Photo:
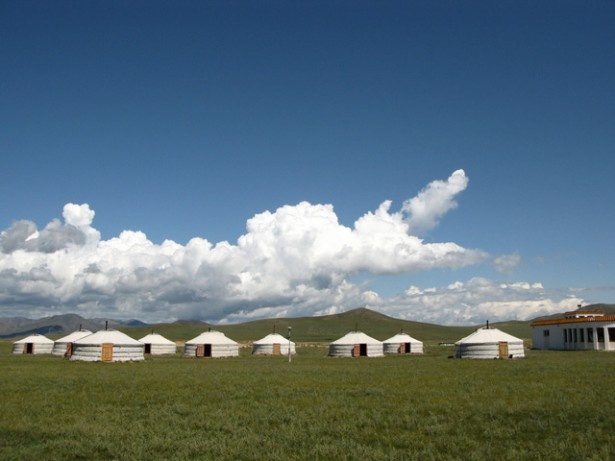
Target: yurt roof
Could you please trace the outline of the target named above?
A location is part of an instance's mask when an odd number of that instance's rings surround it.
[[[455,343],[456,344],[474,344],[504,342],[522,342],[522,340],[504,332],[496,328],[484,328],[484,327],[465,337]]]
[[[73,343],[80,345],[88,345],[92,344],[95,345],[108,343],[120,345],[142,345],[142,343],[119,331],[111,329],[106,330],[101,330],[77,340]]]
[[[331,344],[381,344],[381,342],[373,338],[362,332],[350,332],[344,336],[332,342]]]
[[[54,343],[54,341],[48,338],[43,335],[37,334],[33,334],[29,336],[27,336],[27,337],[17,341],[15,341],[15,344],[19,344],[36,343],[43,344]]]
[[[277,333],[271,333],[264,337],[259,340],[255,341],[254,342],[253,344],[261,345],[266,344],[271,344],[282,343],[287,344],[289,343],[289,339]],[[291,344],[294,344],[294,342],[290,341]]]
[[[239,344],[238,343],[227,337],[222,332],[216,331],[207,331],[188,341],[186,341],[186,344]]]
[[[405,333],[398,333],[392,337],[385,340],[384,343],[419,343],[422,342],[418,340]]]
[[[168,345],[175,345],[175,342],[168,339],[157,333],[151,333],[138,340],[145,344]]]
[[[73,342],[84,337],[89,335],[93,333],[92,332],[88,330],[82,329],[83,330],[78,330],[71,333],[55,341],[61,343],[66,343]]]

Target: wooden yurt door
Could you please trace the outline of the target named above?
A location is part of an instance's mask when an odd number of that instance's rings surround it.
[[[281,355],[281,344],[279,343],[274,343],[273,345],[273,349],[272,354],[275,355]]]
[[[500,341],[498,344],[499,354],[499,358],[507,358],[509,354],[508,351],[508,343],[505,341]]]
[[[203,357],[205,354],[205,345],[203,344],[198,344],[196,347],[196,357]]]
[[[355,344],[353,348],[353,351],[352,356],[357,357],[361,355],[361,344]]]
[[[113,344],[111,343],[103,343],[101,347],[101,361],[104,362],[112,362],[113,360]]]
[[[65,357],[69,358],[72,356],[73,348],[73,344],[74,343],[70,342],[68,344],[67,342],[66,348]]]

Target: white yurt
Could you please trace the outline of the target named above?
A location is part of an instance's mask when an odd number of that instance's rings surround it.
[[[296,353],[295,343],[277,333],[271,333],[259,340],[253,342],[252,354],[257,355],[288,355],[290,350],[290,354],[292,355]]]
[[[391,354],[423,354],[423,343],[407,334],[402,332],[384,341],[383,340],[384,353]]]
[[[455,343],[455,358],[462,358],[491,359],[502,358],[521,358],[525,356],[524,351],[524,345],[522,340],[506,333],[496,328],[483,327],[468,336],[463,338]]]
[[[375,357],[383,357],[383,343],[361,332],[350,332],[341,338],[330,343],[329,348],[329,356],[334,357],[356,357],[360,356]]]
[[[176,354],[176,343],[166,338],[159,334],[153,332],[139,339],[140,342],[144,344],[144,353],[154,355]]]
[[[186,357],[235,357],[239,355],[239,344],[226,336],[222,332],[216,331],[207,331],[188,341],[186,341],[183,355]]]
[[[114,362],[135,361],[144,360],[144,344],[117,330],[110,329],[99,331],[74,341],[72,353],[70,361],[91,361]]]
[[[40,334],[33,334],[13,343],[12,354],[51,354],[53,349],[54,341]]]
[[[93,333],[89,330],[85,329],[80,329],[69,334],[55,341],[52,352],[55,355],[63,355],[69,357],[72,355],[73,342]]]

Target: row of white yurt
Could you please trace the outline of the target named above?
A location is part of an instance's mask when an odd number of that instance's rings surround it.
[[[374,357],[380,357],[386,354],[423,354],[423,343],[407,334],[400,333],[382,342],[369,336],[362,332],[354,331],[329,344],[329,356],[334,357],[357,357],[361,356]]]

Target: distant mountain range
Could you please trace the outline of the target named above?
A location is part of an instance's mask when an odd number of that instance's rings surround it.
[[[214,327],[233,334],[240,338],[253,336],[256,331],[264,333],[277,323],[281,332],[285,331],[287,325],[291,323],[300,329],[305,340],[318,340],[334,338],[354,328],[372,330],[377,334],[381,328],[383,335],[400,325],[410,331],[420,331],[426,336],[441,337],[443,330],[450,330],[452,337],[471,327],[443,327],[415,322],[395,319],[365,308],[359,308],[339,314],[317,317],[290,319],[268,319],[248,322],[241,324]],[[59,336],[81,329],[96,331],[106,328],[121,329],[128,328],[136,332],[146,334],[149,328],[167,332],[172,336],[181,332],[180,336],[196,333],[211,325],[195,320],[182,320],[169,324],[149,324],[136,320],[123,321],[110,319],[86,319],[76,314],[64,314],[34,320],[22,317],[0,318],[0,339],[24,337],[34,333]],[[530,330],[529,325],[530,321],[524,322],[512,321],[494,323],[493,326],[503,325],[521,336],[527,336]],[[597,310],[609,315],[615,315],[615,304],[594,304],[581,307],[577,310],[586,311]],[[563,314],[555,314],[544,318],[558,318]],[[328,335],[332,338],[326,338],[322,335]]]
[[[131,326],[129,327],[143,326],[147,326],[147,324],[137,320],[122,321],[109,319],[86,319],[76,314],[66,314],[36,319],[30,319],[21,317],[5,318],[0,318],[0,338],[11,338],[21,336],[25,336],[36,333],[45,335],[52,334],[64,334],[81,329],[87,329],[92,331],[96,331],[107,327],[116,329],[120,327]]]

